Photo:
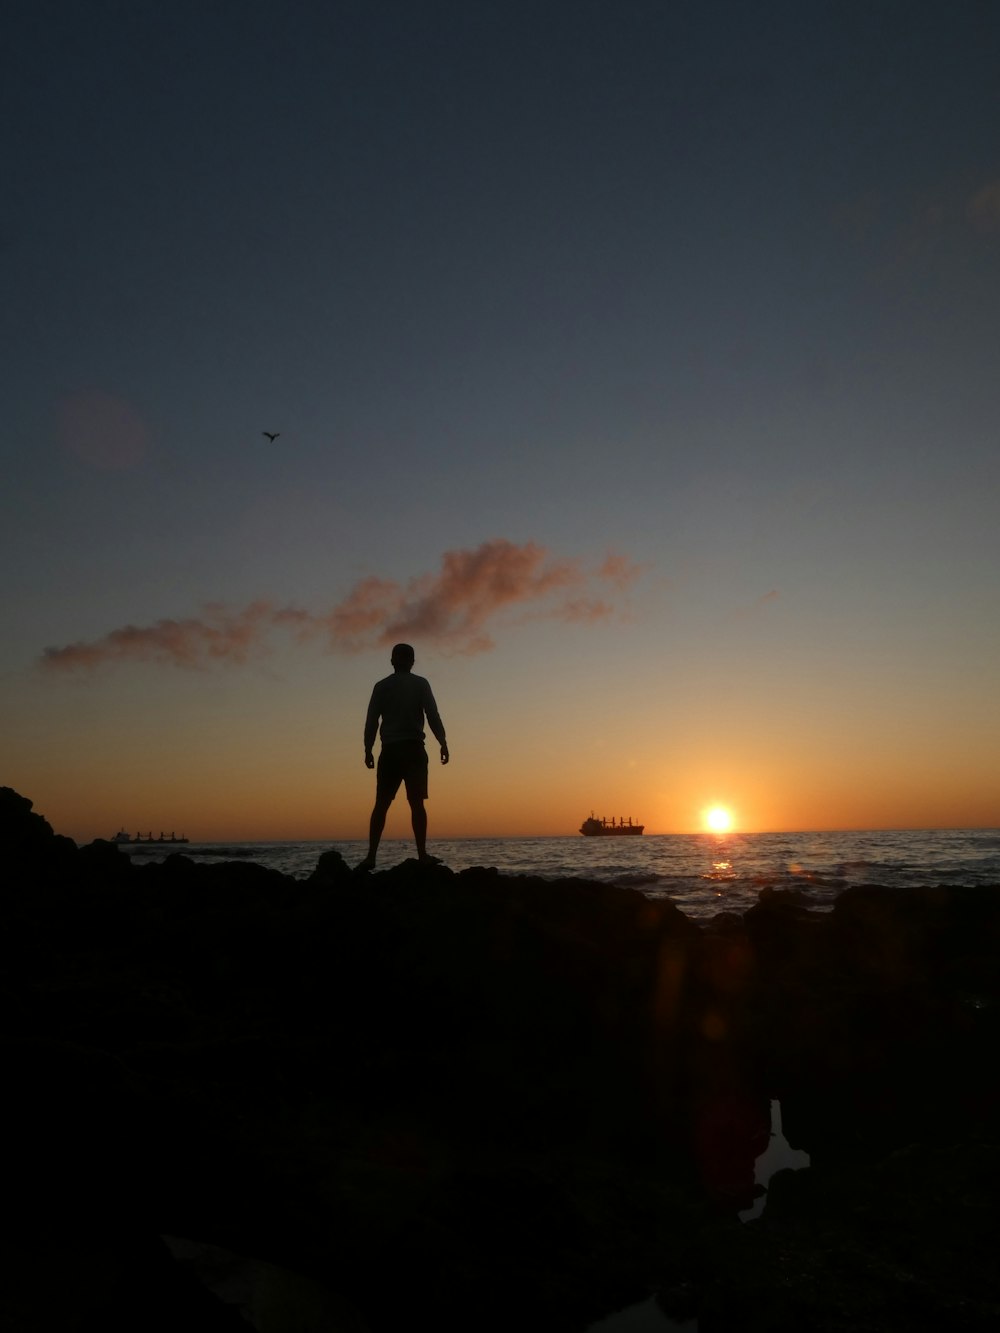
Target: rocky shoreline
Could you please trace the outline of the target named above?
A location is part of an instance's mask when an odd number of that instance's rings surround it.
[[[392,1330],[417,1322],[438,1328],[579,1330],[652,1292],[675,1318],[698,1318],[699,1333],[996,1328],[1000,1307],[993,1246],[1000,1167],[1000,1084],[994,1068],[1000,1024],[1000,888],[847,889],[829,914],[811,913],[790,894],[764,892],[752,911],[699,928],[670,905],[612,886],[408,864],[360,877],[329,851],[306,882],[245,862],[136,864],[107,841],[80,848],[57,834],[22,795],[0,788],[0,825],[6,861],[2,977],[10,1181],[5,1196],[0,1320],[10,1329],[203,1330],[249,1327],[177,1262],[164,1235],[226,1248],[281,1272],[258,1328]],[[813,1164],[773,1178],[762,1218],[744,1226],[736,1215],[754,1199],[754,1160],[768,1145],[770,1099],[780,1099],[785,1135]]]

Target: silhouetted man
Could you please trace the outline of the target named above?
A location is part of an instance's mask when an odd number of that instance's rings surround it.
[[[396,644],[390,658],[395,673],[375,683],[368,709],[364,731],[365,763],[369,769],[374,768],[373,746],[380,719],[381,750],[377,770],[376,800],[371,816],[368,854],[356,869],[363,871],[372,870],[388,810],[401,784],[405,784],[418,856],[421,862],[436,862],[426,851],[427,818],[424,803],[428,794],[428,758],[424,745],[424,721],[439,743],[442,765],[450,762],[445,732],[428,680],[411,673],[416,654],[409,644]]]

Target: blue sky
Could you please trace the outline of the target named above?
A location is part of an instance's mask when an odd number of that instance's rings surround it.
[[[658,829],[691,828],[703,801],[727,800],[747,827],[999,822],[995,708],[1000,260],[1000,11],[991,4],[372,3],[14,4],[0,83],[8,182],[0,240],[6,415],[2,545],[12,585],[1,659],[12,783],[79,836],[111,822],[206,820],[205,834],[228,832],[237,816],[209,794],[232,781],[262,830],[346,834],[363,824],[371,794],[355,751],[370,682],[386,669],[390,612],[349,648],[320,629],[302,643],[271,622],[253,633],[250,655],[203,658],[205,627],[262,603],[328,622],[368,578],[391,583],[410,610],[420,669],[431,677],[466,776],[441,789],[440,818],[460,832],[570,832],[591,804],[620,805]],[[539,569],[571,571],[552,593],[536,596],[509,563],[537,548]],[[188,731],[212,739],[208,779],[182,773]],[[91,654],[43,670],[42,652],[83,643]],[[304,822],[290,822],[269,772],[295,791]],[[186,625],[150,660],[150,626]],[[441,578],[446,551],[466,561],[460,590]],[[497,556],[486,583],[468,581],[483,549]],[[108,647],[127,625],[139,631],[126,651]],[[246,774],[253,740],[262,765],[257,787]],[[628,577],[600,577],[609,552]],[[135,743],[123,759],[114,719]]]

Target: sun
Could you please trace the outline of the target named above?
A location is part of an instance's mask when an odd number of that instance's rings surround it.
[[[731,830],[733,823],[732,813],[725,807],[717,805],[706,810],[703,815],[706,828],[713,833],[725,833]]]

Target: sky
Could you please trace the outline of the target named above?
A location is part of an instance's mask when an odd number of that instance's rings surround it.
[[[991,1],[420,0],[13,1],[0,57],[3,430],[0,535],[6,590],[0,652],[0,782],[26,794],[58,831],[84,841],[125,827],[206,839],[362,837],[374,794],[361,743],[367,701],[397,639],[411,642],[447,725],[451,764],[430,769],[430,837],[574,834],[589,813],[643,821],[648,833],[694,832],[720,803],[742,830],[1000,826],[1000,522],[1000,7]],[[408,809],[398,800],[385,833],[408,835]]]

